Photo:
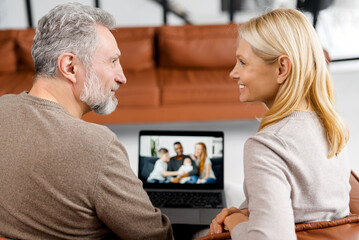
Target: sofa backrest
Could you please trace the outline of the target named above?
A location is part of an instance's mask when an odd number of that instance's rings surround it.
[[[139,178],[144,180],[148,178],[151,172],[153,171],[155,163],[159,158],[157,157],[150,157],[140,156],[139,169],[141,169],[141,172],[139,172]]]
[[[223,182],[223,157],[215,157],[210,159],[211,161],[212,166],[211,166],[217,180],[217,184],[219,181],[219,183]]]
[[[155,28],[153,27],[130,27],[128,28],[118,28],[111,31],[113,34],[117,42],[122,55],[120,60],[124,71],[139,71],[149,69],[155,67],[155,52],[154,48]]]
[[[121,63],[125,71],[137,71],[144,70],[155,67],[155,58],[154,43],[155,27],[134,27],[132,28],[119,28],[112,30],[112,32],[117,42],[122,54],[121,59]],[[0,74],[5,74],[15,72],[34,72],[35,70],[31,53],[32,44],[36,29],[30,28],[29,29],[11,30],[0,30],[0,52],[1,56],[7,56],[0,59]]]
[[[159,29],[158,37],[159,57],[159,63],[160,67],[173,68],[171,67],[182,68],[232,68],[236,62],[235,57],[235,52],[237,47],[238,25],[232,24],[228,24],[226,25],[205,25],[169,26],[164,26]]]
[[[17,61],[18,59],[15,50],[15,40],[17,32],[16,30],[1,30],[0,33],[0,56],[2,56],[0,59],[0,74],[4,74],[9,73],[16,72],[17,68]]]
[[[21,30],[19,30],[16,38],[16,44],[17,48],[16,48],[18,59],[18,65],[19,71],[28,71],[35,72],[35,69],[31,53],[32,46],[34,35],[35,37],[35,29],[31,28],[27,29]]]
[[[235,62],[235,52],[237,45],[238,26],[234,24],[227,24],[225,25],[199,25],[150,27],[137,27],[119,28],[112,30],[114,36],[122,54],[121,63],[125,71],[140,71],[156,67],[156,49],[158,56],[160,67],[175,68],[230,68],[234,66]],[[8,57],[0,59],[0,74],[18,71],[34,71],[34,67],[31,54],[31,49],[33,40],[35,33],[35,29],[31,28],[30,29],[14,30],[0,30],[0,54]],[[157,49],[154,45],[158,36],[158,42]]]
[[[35,30],[30,28],[31,29],[11,30],[4,30],[0,31],[0,52],[1,56],[7,56],[0,59],[0,74],[16,72],[22,72],[26,71],[26,72],[30,71],[34,72],[34,66],[31,54],[31,50],[33,39],[35,34]]]

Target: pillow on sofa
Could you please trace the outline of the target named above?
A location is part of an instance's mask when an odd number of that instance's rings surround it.
[[[351,240],[358,239],[359,235],[359,215],[352,215],[344,218],[331,221],[314,222],[310,223],[300,224],[296,224],[295,230],[296,230],[298,240],[317,239],[317,240],[338,239],[342,239]],[[209,235],[199,238],[194,240],[215,240],[213,239],[222,240],[227,240],[231,239],[230,232],[224,232],[224,233]]]
[[[195,26],[191,25],[185,26],[164,26],[159,29],[159,59],[161,67],[198,68],[232,68],[236,63],[235,54],[237,46],[238,26],[234,24],[228,24],[224,25],[199,25]]]
[[[3,40],[5,41],[0,41],[0,56],[2,56],[0,59],[0,74],[4,73],[8,73],[15,72],[17,68],[17,60],[14,45],[15,47],[14,41],[10,40]]]
[[[121,64],[125,71],[138,71],[155,67],[154,66],[154,27],[136,27],[132,28],[120,28],[112,30],[112,32],[117,42],[121,52]],[[32,44],[35,33],[35,29],[27,29],[25,30],[20,30],[18,34],[17,41],[19,58],[21,59],[20,66],[20,70],[33,71],[35,70],[31,53]]]
[[[155,67],[154,58],[154,37],[155,29],[152,27],[132,27],[130,28],[118,28],[111,31],[113,34],[117,42],[122,55],[120,60],[124,71],[139,71]]]
[[[20,71],[30,71],[34,72],[36,70],[35,69],[31,53],[32,46],[33,40],[35,33],[35,29],[31,28],[32,29],[19,30],[16,42],[18,47],[17,49],[20,62]]]

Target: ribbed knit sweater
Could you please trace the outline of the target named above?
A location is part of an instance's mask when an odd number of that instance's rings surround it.
[[[233,240],[244,240],[248,239],[259,240],[289,240],[296,239],[295,228],[295,223],[300,223],[332,220],[345,217],[349,214],[349,196],[350,186],[349,182],[350,170],[342,153],[329,159],[329,150],[326,132],[315,112],[306,112],[296,111],[280,121],[263,129],[247,140],[244,149],[244,188],[246,200],[239,208],[248,208],[250,213],[249,221],[239,224],[232,229],[231,235]]]

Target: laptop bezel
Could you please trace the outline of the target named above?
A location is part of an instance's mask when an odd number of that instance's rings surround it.
[[[221,131],[200,131],[166,130],[140,130],[139,135],[138,142],[139,140],[138,149],[138,178],[142,181],[144,189],[170,189],[177,190],[175,189],[190,190],[224,190],[224,159],[225,155],[224,146],[224,133]],[[216,184],[161,184],[147,183],[146,179],[141,178],[141,168],[140,164],[141,150],[141,136],[190,136],[199,137],[203,136],[204,137],[218,137],[222,138],[222,147],[223,151],[222,158],[222,164],[221,173],[223,177],[221,182],[217,182]]]

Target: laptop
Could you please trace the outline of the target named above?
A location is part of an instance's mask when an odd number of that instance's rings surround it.
[[[160,208],[163,213],[167,215],[173,224],[186,224],[209,225],[216,216],[226,205],[224,190],[224,136],[223,132],[217,131],[166,131],[142,130],[139,134],[139,160],[138,175],[154,206]],[[202,166],[199,168],[200,160],[195,153],[195,148],[198,145],[205,146],[207,156],[206,161],[202,160]],[[205,171],[206,165],[209,165],[209,174],[207,174],[207,178],[203,178],[203,171]],[[171,159],[160,158],[164,153],[166,149]],[[178,175],[170,175],[179,173],[182,174],[189,173],[179,180]],[[178,152],[179,143],[182,151]],[[199,172],[202,167],[202,174]]]

